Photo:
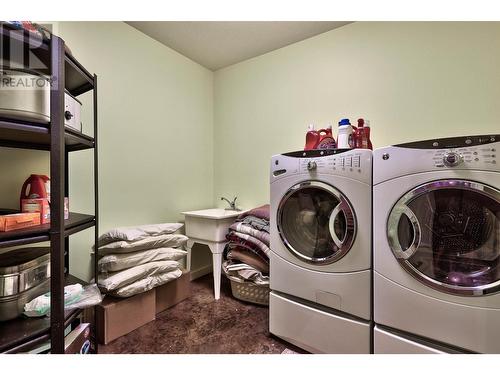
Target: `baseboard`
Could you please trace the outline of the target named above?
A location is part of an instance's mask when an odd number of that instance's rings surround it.
[[[209,264],[195,270],[191,270],[190,272],[191,276],[190,281],[194,280],[200,277],[208,274],[211,273],[213,268],[211,264]]]

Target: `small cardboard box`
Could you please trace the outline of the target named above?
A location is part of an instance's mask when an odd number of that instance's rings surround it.
[[[40,223],[45,224],[50,223],[50,204],[48,199],[44,198],[38,198],[34,199],[21,199],[21,212],[39,213],[40,217]]]
[[[102,344],[106,344],[154,320],[156,315],[155,288],[147,292],[138,294],[128,298],[117,298],[106,296],[101,304],[97,306],[97,335],[98,341]]]
[[[191,292],[190,285],[190,272],[183,270],[183,274],[178,278],[163,285],[156,287],[156,314],[157,314],[165,310],[190,297]]]
[[[4,232],[8,231],[17,230],[34,226],[40,225],[40,215],[36,213],[15,213],[17,214],[12,214],[0,216],[0,232]]]
[[[40,223],[45,224],[50,223],[50,217],[51,219],[50,210],[50,201],[46,198],[31,198],[27,199],[21,199],[21,211],[24,212],[40,213]],[[64,218],[65,220],[69,219],[69,198],[65,196],[64,201]]]

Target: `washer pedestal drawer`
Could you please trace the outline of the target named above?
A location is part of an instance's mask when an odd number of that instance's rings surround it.
[[[270,297],[270,332],[286,341],[312,353],[347,354],[353,353],[360,354],[370,354],[370,323],[363,321],[359,321],[337,315],[290,300],[281,295],[271,292]]]

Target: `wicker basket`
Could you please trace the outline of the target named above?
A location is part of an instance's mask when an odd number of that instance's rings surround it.
[[[237,277],[225,274],[228,279],[230,280],[232,293],[234,297],[240,300],[257,304],[262,305],[269,306],[269,284],[265,285],[260,285],[252,282],[246,281]]]

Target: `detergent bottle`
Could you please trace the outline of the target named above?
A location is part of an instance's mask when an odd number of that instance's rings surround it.
[[[353,128],[351,124],[350,123],[349,119],[345,118],[339,122],[338,134],[337,145],[338,148],[353,148],[354,146]]]
[[[21,192],[20,199],[46,199],[50,202],[50,178],[44,175],[38,175],[32,174],[24,183],[22,187]]]
[[[40,213],[40,224],[46,224],[50,222],[50,178],[44,175],[38,175],[32,174],[24,183],[21,190],[20,199],[20,204],[21,212]],[[66,212],[66,206],[65,209],[65,218],[67,217]]]
[[[304,149],[305,150],[312,150],[316,149],[318,144],[320,140],[320,136],[319,132],[314,130],[314,126],[315,125],[311,124],[308,127],[308,131],[306,134],[306,143]]]
[[[355,147],[358,148],[368,149],[372,150],[372,144],[370,140],[370,125],[369,121],[362,118],[357,120],[358,124],[357,128],[355,132]]]
[[[326,127],[328,128],[318,130],[319,136],[320,134],[320,139],[316,148],[321,149],[333,149],[337,147],[336,142],[332,134],[332,126],[330,125]]]

